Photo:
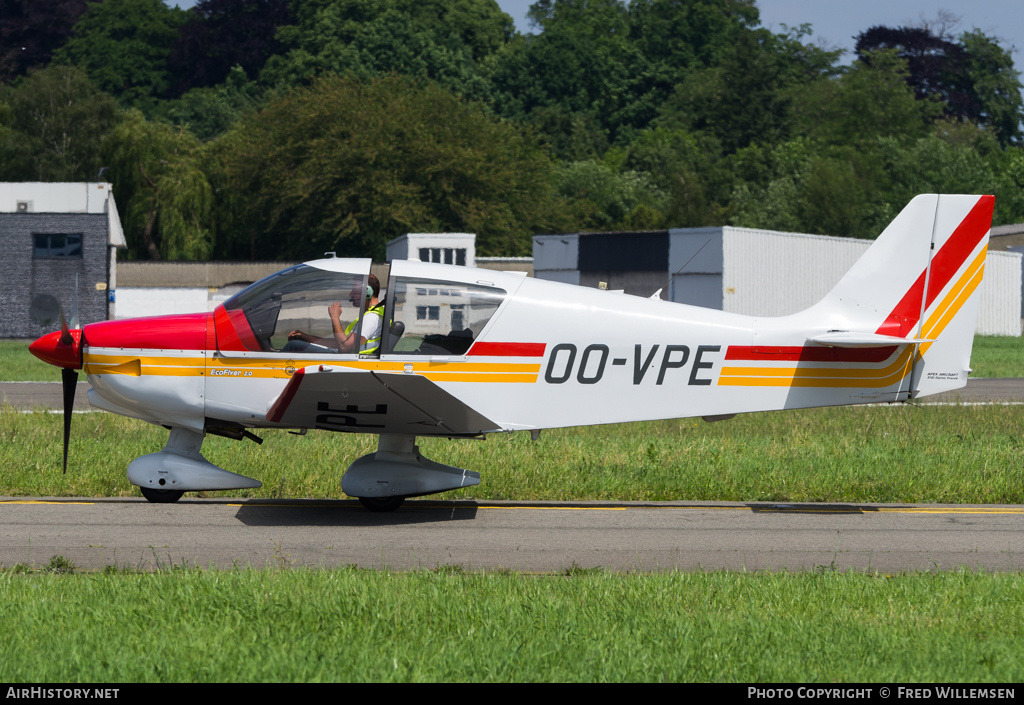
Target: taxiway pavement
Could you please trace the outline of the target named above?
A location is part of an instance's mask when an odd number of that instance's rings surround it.
[[[887,573],[957,569],[1007,571],[1024,569],[1024,506],[688,503],[535,503],[408,500],[397,512],[375,515],[353,501],[186,499],[171,505],[155,505],[140,499],[0,499],[0,565],[44,565],[56,554],[72,560],[81,568],[96,569],[112,566],[146,569],[174,566],[232,568],[355,566],[404,570],[458,565],[467,570],[563,571],[573,566],[621,571],[714,570],[866,571]]]

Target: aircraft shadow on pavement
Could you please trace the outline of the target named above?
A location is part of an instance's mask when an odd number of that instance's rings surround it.
[[[776,503],[746,503],[753,513],[795,513],[818,514],[857,514],[874,513],[878,511],[878,507],[866,505],[838,504]]]
[[[407,501],[397,510],[390,512],[370,512],[354,500],[244,500],[236,514],[238,521],[250,526],[390,526],[472,520],[477,516],[477,504],[472,502],[444,503]]]

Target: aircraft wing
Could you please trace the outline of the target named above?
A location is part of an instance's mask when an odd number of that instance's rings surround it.
[[[290,427],[311,428],[337,431],[418,435],[423,436],[470,436],[501,430],[499,425],[483,416],[424,377],[410,374],[373,371],[353,371],[310,367],[297,370],[278,398],[273,402],[267,414],[267,420]]]

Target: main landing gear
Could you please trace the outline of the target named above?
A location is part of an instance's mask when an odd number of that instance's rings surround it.
[[[147,487],[140,487],[141,494],[149,501],[155,503],[172,503],[178,501],[183,495],[185,491],[165,490],[160,490]]]
[[[342,479],[342,489],[347,495],[359,498],[362,505],[372,512],[387,512],[396,510],[408,497],[437,493],[459,488],[478,485],[481,481],[478,473],[437,463],[423,457],[419,452],[414,435],[396,434],[380,434],[377,452],[363,456],[352,463]]]
[[[373,512],[389,512],[398,509],[407,497],[426,495],[480,484],[479,473],[437,463],[421,456],[413,435],[397,434],[381,434],[377,452],[363,456],[352,463],[342,478],[342,490],[351,497],[356,497],[365,508]],[[244,489],[261,487],[261,483],[257,480],[226,471],[208,462],[200,453],[205,433],[176,427],[171,429],[167,444],[161,451],[137,458],[128,467],[128,480],[138,486],[146,499],[155,503],[174,503],[188,491]]]

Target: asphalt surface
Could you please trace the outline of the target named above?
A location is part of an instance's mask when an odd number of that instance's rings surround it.
[[[373,514],[351,501],[184,500],[172,505],[154,505],[141,500],[36,500],[0,498],[0,565],[45,564],[56,554],[72,560],[81,568],[98,569],[111,565],[141,569],[177,566],[205,568],[354,566],[403,570],[457,565],[467,570],[507,569],[532,572],[561,572],[573,566],[621,571],[712,570],[866,571],[887,573],[963,568],[987,572],[1024,569],[1024,506],[794,505],[721,503],[497,503],[409,501],[393,514]]]
[[[63,410],[62,384],[58,382],[2,382],[0,386],[0,405],[10,405],[21,410]],[[88,403],[87,392],[90,387],[87,381],[80,381],[77,385],[74,406],[75,411],[86,411],[95,409]]]
[[[458,565],[468,570],[503,569],[539,572],[561,571],[574,566],[636,571],[683,570],[859,570],[885,573],[956,569],[1011,571],[1024,569],[1024,506],[752,504],[730,503],[492,503],[410,500],[394,514],[371,514],[354,501],[196,499],[189,496],[172,505],[155,505],[140,499],[66,499],[0,498],[0,567],[20,563],[45,565],[54,554],[73,560],[80,568],[99,569],[109,565],[146,569],[171,566],[216,567],[362,566],[403,570]],[[965,390],[927,398],[926,403],[1024,403],[1023,379],[970,380]],[[0,383],[0,402],[24,409],[61,409],[60,383]],[[87,411],[86,383],[80,383],[74,408]]]

